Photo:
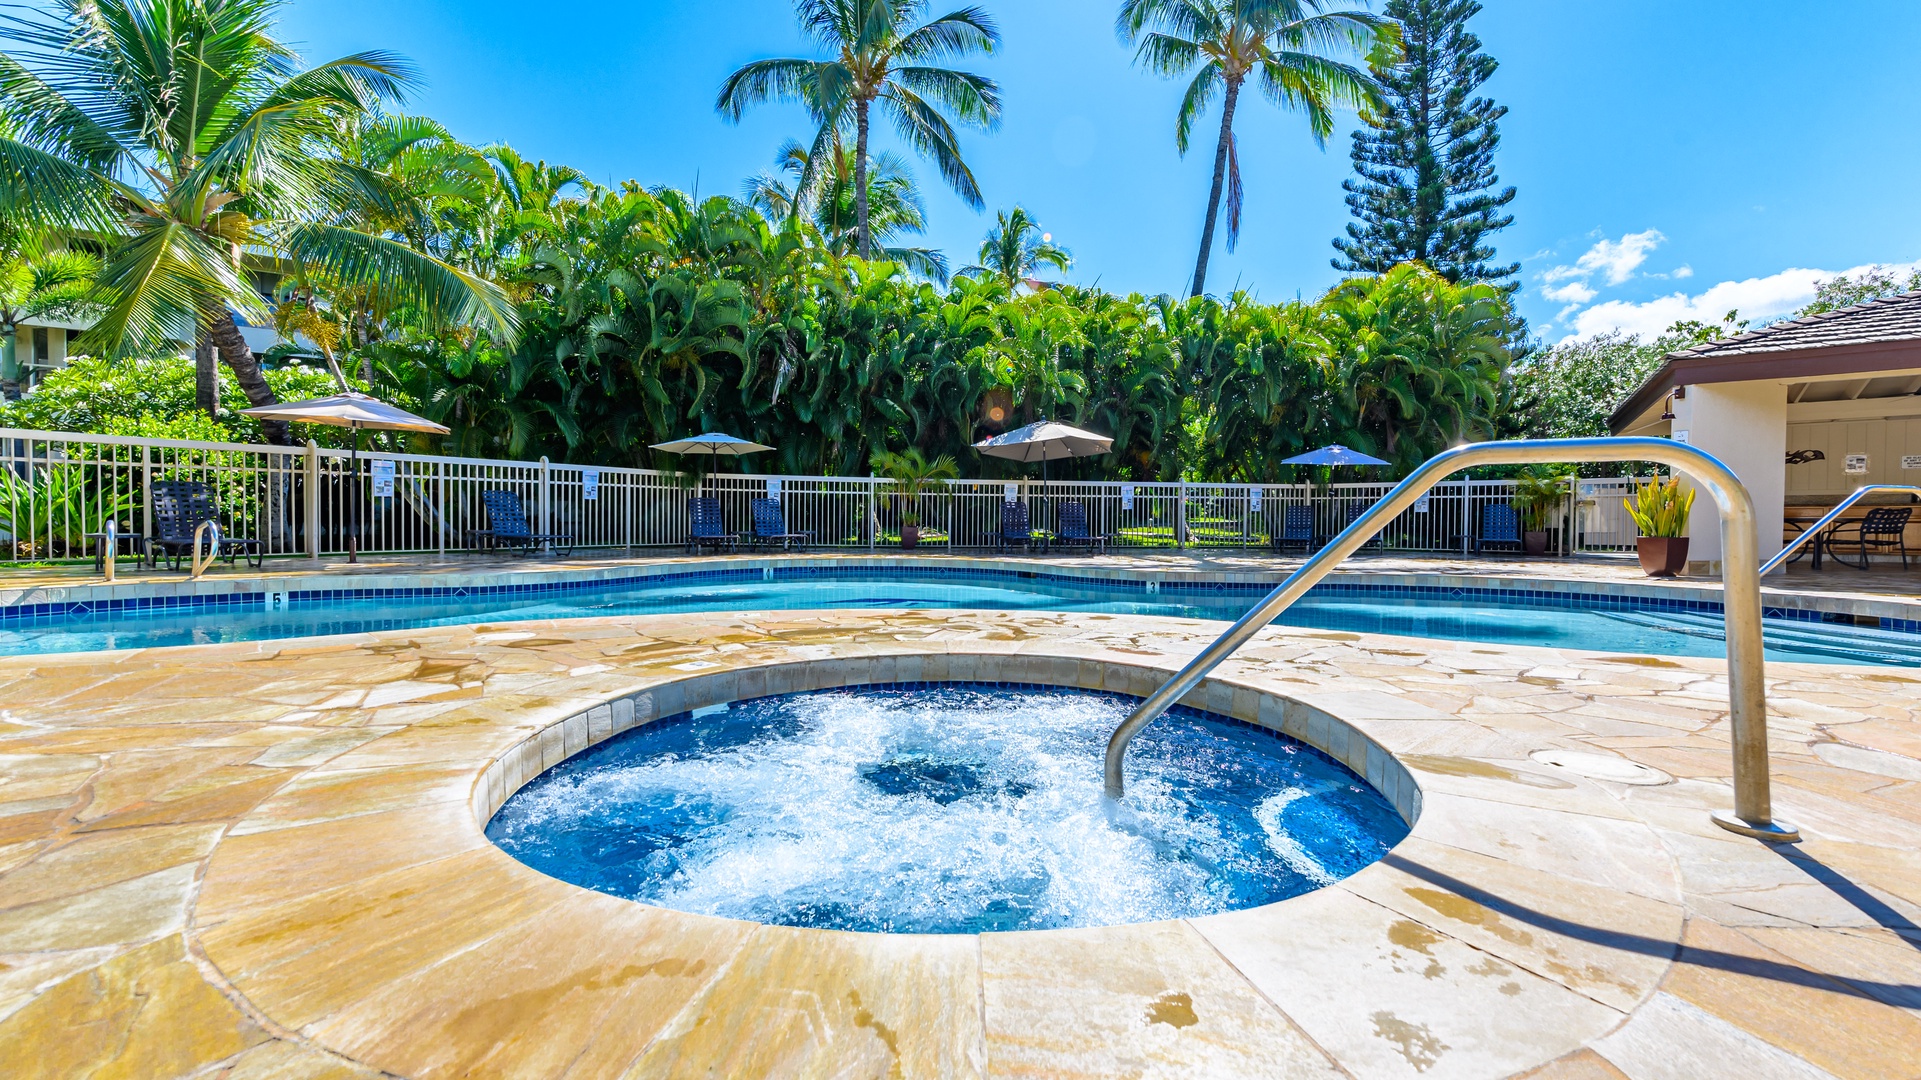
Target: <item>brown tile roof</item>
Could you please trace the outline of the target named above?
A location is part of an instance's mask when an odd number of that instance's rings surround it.
[[[1775,324],[1756,330],[1668,354],[1673,359],[1767,353],[1921,339],[1921,291],[1915,291]]]
[[[1668,354],[1658,369],[1611,414],[1609,425],[1618,434],[1641,417],[1678,385],[1775,379],[1829,378],[1845,374],[1921,368],[1921,289],[1812,316],[1795,319]]]

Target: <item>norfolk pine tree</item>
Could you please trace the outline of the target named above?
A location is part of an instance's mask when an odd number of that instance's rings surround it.
[[[1503,210],[1517,195],[1513,186],[1498,190],[1493,158],[1499,143],[1498,123],[1507,108],[1473,94],[1499,66],[1465,25],[1482,7],[1476,0],[1389,0],[1383,13],[1403,26],[1404,60],[1375,71],[1383,90],[1384,107],[1362,113],[1367,124],[1354,132],[1351,152],[1358,177],[1344,182],[1349,207],[1357,221],[1347,225],[1347,237],[1332,242],[1342,256],[1332,261],[1335,268],[1348,273],[1381,273],[1404,261],[1421,261],[1453,282],[1486,282],[1513,291],[1519,264],[1488,265],[1495,252],[1488,239],[1514,219]]]

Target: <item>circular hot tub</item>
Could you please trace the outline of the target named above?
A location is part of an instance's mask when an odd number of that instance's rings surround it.
[[[1329,753],[1255,723],[1178,707],[1143,731],[1129,750],[1129,795],[1118,804],[1102,795],[1101,757],[1107,737],[1137,701],[1130,696],[1058,686],[948,681],[857,685],[749,698],[663,715],[547,768],[503,802],[486,827],[490,839],[526,864],[555,877],[605,893],[683,911],[780,925],[891,933],[968,933],[1109,925],[1211,914],[1266,904],[1322,887],[1376,860],[1408,833],[1403,811]]]

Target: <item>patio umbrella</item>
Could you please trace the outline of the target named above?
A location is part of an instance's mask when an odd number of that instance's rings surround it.
[[[723,433],[707,433],[685,439],[654,444],[651,448],[681,455],[704,455],[716,460],[721,456],[738,457],[775,448]],[[700,486],[696,475],[696,492]]]
[[[1051,421],[1040,421],[977,443],[973,446],[984,454],[1027,463],[1042,462],[1042,479],[1045,480],[1045,463],[1050,460],[1065,459],[1107,453],[1111,450],[1112,438]]]
[[[1284,460],[1281,464],[1321,466],[1387,466],[1389,462],[1352,450],[1338,443]]]
[[[360,524],[359,482],[360,478],[359,451],[361,429],[413,431],[445,435],[451,429],[364,394],[348,390],[329,397],[242,409],[241,414],[261,419],[303,422],[350,428],[353,432],[352,469],[356,496],[350,500],[349,563],[357,563],[357,547]]]

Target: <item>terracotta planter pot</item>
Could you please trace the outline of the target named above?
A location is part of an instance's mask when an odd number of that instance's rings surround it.
[[[1548,547],[1549,539],[1549,534],[1546,530],[1534,531],[1530,530],[1523,533],[1523,547],[1525,555],[1534,556],[1545,555]]]
[[[1689,545],[1687,537],[1640,537],[1637,541],[1637,554],[1642,568],[1649,577],[1673,577],[1685,570]]]
[[[911,550],[917,547],[920,531],[918,525],[903,525],[901,528],[900,545],[903,550]]]

